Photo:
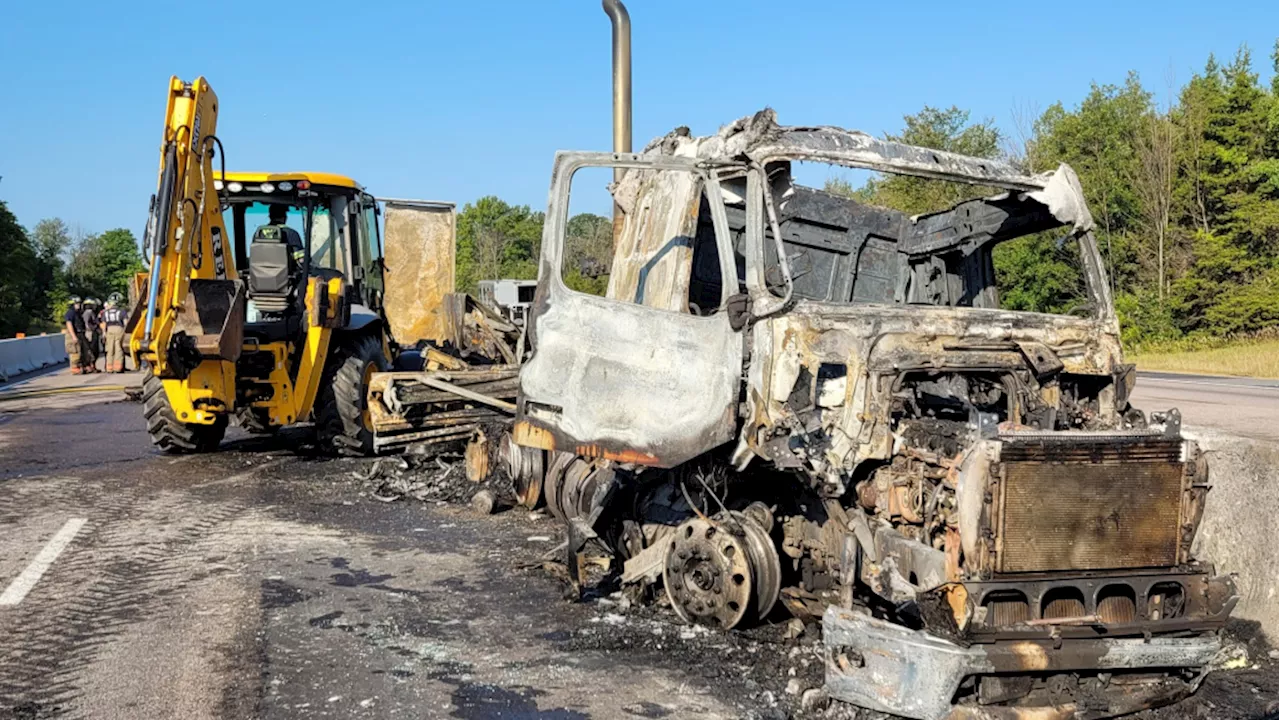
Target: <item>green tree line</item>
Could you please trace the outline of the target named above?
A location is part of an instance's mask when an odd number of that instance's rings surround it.
[[[16,334],[58,331],[70,296],[94,297],[102,301],[114,291],[126,296],[129,278],[143,268],[139,247],[133,233],[126,229],[114,229],[98,234],[75,233],[59,218],[43,219],[30,231],[20,225],[4,201],[0,201],[0,297],[0,337],[11,337]]]
[[[525,206],[511,206],[495,196],[486,196],[464,206],[457,218],[456,285],[460,291],[475,293],[480,279],[533,279],[537,277],[544,213]],[[608,282],[607,272],[612,256],[612,223],[608,218],[588,213],[580,213],[570,218],[567,228],[564,280],[571,289],[603,296]]]
[[[929,108],[905,118],[904,130],[888,139],[982,157],[1008,159],[1033,172],[1049,172],[1065,161],[1077,171],[1097,227],[1095,231],[1111,280],[1124,340],[1129,344],[1187,336],[1248,334],[1277,328],[1278,154],[1277,54],[1273,51],[1270,83],[1260,83],[1247,49],[1242,49],[1224,66],[1213,57],[1162,107],[1134,72],[1120,85],[1093,85],[1083,101],[1071,108],[1057,102],[1033,120],[1016,146],[989,120],[972,123],[966,110]],[[1002,244],[994,253],[1002,306],[1010,309],[1067,313],[1085,302],[1076,250],[1047,233]],[[906,177],[875,177],[857,189],[838,179],[827,181],[827,190],[910,213],[937,210],[982,192],[970,187]]]

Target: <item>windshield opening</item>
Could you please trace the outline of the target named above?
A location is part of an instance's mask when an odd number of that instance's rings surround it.
[[[1082,249],[1071,229],[1056,219],[1045,205],[1025,194],[982,186],[896,175],[875,175],[858,187],[843,178],[844,167],[795,163],[779,160],[766,167],[795,297],[838,304],[882,303],[989,308],[1062,314],[1090,314],[1092,309]],[[727,212],[737,254],[742,254],[747,214],[745,192],[735,193],[727,182]],[[765,222],[765,282],[772,289],[786,286],[772,231]],[[1051,257],[1052,263],[1029,263],[1031,257]],[[824,168],[828,180],[819,181]]]

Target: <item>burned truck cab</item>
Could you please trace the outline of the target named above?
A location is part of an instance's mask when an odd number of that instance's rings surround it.
[[[725,629],[790,613],[822,622],[829,695],[860,706],[910,717],[1106,717],[1173,702],[1197,688],[1236,600],[1232,583],[1190,555],[1209,485],[1207,464],[1173,410],[1145,413],[1129,404],[1135,369],[1124,362],[1109,288],[1078,181],[1069,166],[1035,176],[1007,164],[894,143],[839,128],[785,128],[767,110],[700,139],[678,129],[637,155],[561,154],[556,161],[514,435],[519,444],[546,453],[547,502],[578,540],[594,540],[615,554],[625,584],[665,595],[680,618]],[[565,279],[571,176],[588,166],[626,169],[609,191],[622,216],[602,297],[571,289]],[[994,253],[1002,243],[1050,232],[1080,272],[1080,305],[1064,315],[1003,309]],[[816,162],[973,186],[969,200],[914,216],[802,185],[800,164]]]

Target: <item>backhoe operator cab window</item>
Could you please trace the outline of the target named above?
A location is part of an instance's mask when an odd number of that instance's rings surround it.
[[[379,213],[375,197],[364,193],[360,199],[358,218],[356,225],[357,249],[355,266],[360,268],[359,278],[368,289],[366,293],[371,297],[366,303],[371,307],[379,306],[381,294],[384,290],[381,266],[383,255],[378,217]]]
[[[349,278],[350,256],[346,216],[347,199],[340,195],[316,197],[309,212],[304,200],[284,196],[255,198],[236,197],[224,212],[224,223],[232,234],[237,255],[237,267],[247,270],[249,246],[257,229],[269,223],[269,212],[272,205],[287,205],[286,226],[296,230],[306,243],[308,219],[311,233],[311,270],[313,274],[319,269],[336,270]]]

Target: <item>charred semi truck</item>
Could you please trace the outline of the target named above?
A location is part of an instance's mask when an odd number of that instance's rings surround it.
[[[1182,433],[1177,410],[1144,413],[1129,403],[1135,369],[1123,360],[1110,290],[1078,179],[1070,167],[1033,175],[1005,163],[899,144],[835,127],[781,127],[767,109],[701,139],[680,128],[637,154],[562,152],[556,156],[514,426],[517,481],[536,488],[569,529],[571,559],[592,542],[614,554],[623,583],[639,596],[665,597],[682,620],[724,629],[790,614],[822,621],[829,695],[857,705],[908,717],[1105,717],[1170,703],[1196,690],[1236,599],[1231,581],[1190,555],[1208,489],[1206,460]],[[1083,302],[1065,315],[1004,310],[992,252],[1003,242],[1047,232],[1074,250]],[[600,296],[569,289],[571,180],[590,167],[622,170],[608,187],[618,214],[607,290]],[[972,198],[914,217],[799,184],[800,163],[818,163],[953,183],[970,189]]]

